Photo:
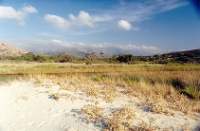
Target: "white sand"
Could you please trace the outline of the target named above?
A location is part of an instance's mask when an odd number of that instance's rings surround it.
[[[136,99],[131,101],[126,97],[116,99],[113,103],[107,103],[101,100],[94,100],[94,98],[87,97],[83,93],[79,92],[74,93],[72,92],[61,90],[58,86],[49,84],[46,86],[39,86],[30,81],[31,82],[23,81],[14,81],[7,84],[2,84],[0,87],[0,131],[89,131],[102,130],[97,126],[91,123],[87,123],[81,115],[80,112],[81,108],[85,105],[93,103],[96,101],[99,101],[99,105],[105,108],[105,112],[109,113],[110,109],[119,108],[127,104],[132,105],[136,112],[135,123],[132,125],[136,125],[143,121],[148,123],[151,122],[153,126],[157,126],[163,129],[164,128],[179,130],[185,125],[191,130],[195,128],[199,124],[200,118],[195,119],[185,115],[181,113],[176,113],[175,116],[168,116],[161,114],[157,114],[149,112],[145,112],[141,107],[137,105],[139,101]],[[50,98],[50,94],[54,93],[59,94],[60,98],[57,100]]]
[[[96,129],[92,126],[82,122],[78,118],[73,116],[71,112],[72,109],[80,108],[85,102],[78,99],[75,104],[69,99],[65,100],[61,99],[57,101],[49,98],[49,93],[50,89],[44,88],[35,88],[33,83],[29,82],[16,82],[16,81],[8,85],[4,85],[0,86],[0,131],[65,131],[69,130],[74,131],[74,130],[87,131],[91,130],[92,131]]]

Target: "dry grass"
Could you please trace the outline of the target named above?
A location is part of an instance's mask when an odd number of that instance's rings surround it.
[[[81,111],[82,113],[86,115],[86,117],[87,121],[95,123],[98,121],[99,121],[100,117],[101,119],[103,114],[103,109],[95,105],[87,105],[83,107]]]
[[[121,64],[96,64],[92,65],[78,64],[58,63],[46,63],[22,62],[18,63],[10,62],[5,62],[1,61],[0,66],[0,74],[3,75],[13,75],[20,74],[18,75],[37,74],[59,74],[80,73],[114,73],[119,72],[117,73],[123,72],[121,73],[128,72],[126,73],[133,72],[135,73],[139,71],[142,72],[161,72],[165,73],[166,72],[171,73],[179,71],[179,72],[196,71],[200,71],[200,66],[197,64],[188,64],[184,65],[180,64],[164,65],[154,64],[135,64],[131,65]]]
[[[0,65],[0,74],[28,74],[40,84],[49,81],[59,85],[64,89],[74,91],[80,91],[84,92],[89,96],[103,99],[107,102],[112,102],[119,95],[129,96],[131,100],[132,97],[138,97],[142,102],[144,106],[149,106],[149,108],[152,112],[170,114],[169,109],[180,111],[184,113],[200,112],[200,65],[150,65],[146,64],[126,65],[111,65],[107,64],[101,65],[85,65],[81,64],[77,65],[73,64],[40,64],[36,63],[30,64],[17,64],[13,63],[9,64],[4,63]]]
[[[132,108],[126,106],[117,110],[113,111],[110,115],[111,116],[105,116],[104,114],[104,110],[98,106],[94,105],[87,105],[83,107],[81,111],[85,116],[87,121],[90,122],[96,123],[101,122],[103,125],[103,130],[106,131],[127,131],[131,129],[131,124],[132,126],[134,116],[134,112]]]
[[[111,113],[108,117],[104,114],[104,110],[98,106],[94,105],[87,105],[83,107],[81,111],[85,116],[85,117],[88,122],[97,123],[99,122],[104,125],[102,126],[103,130],[104,131],[155,131],[157,128],[158,127],[154,127],[150,124],[143,122],[137,126],[138,127],[133,126],[135,114],[134,109],[128,106],[125,106],[112,112]]]
[[[126,107],[126,106],[122,108],[113,112],[109,118],[108,117],[107,124],[107,128],[106,126],[105,131],[127,131],[131,130],[132,127],[131,127],[133,123],[133,119],[135,115],[134,112],[134,110],[132,108],[128,107]]]
[[[139,98],[142,102],[144,106],[148,106],[151,111],[156,113],[173,114],[168,110],[180,111],[184,113],[188,113],[199,112],[200,108],[200,103],[198,95],[200,94],[200,80],[197,78],[200,78],[200,71],[193,71],[195,70],[187,71],[167,71],[163,70],[159,71],[155,70],[156,71],[139,71],[137,72],[132,72],[126,73],[128,72],[104,73],[93,73],[91,74],[79,73],[63,75],[41,75],[37,76],[38,81],[42,82],[49,80],[56,84],[60,85],[64,89],[74,91],[80,91],[84,92],[89,96],[97,98],[101,98],[108,102],[112,102],[118,95],[122,95],[130,97],[130,98],[135,97]],[[190,91],[191,92],[187,91],[190,86]],[[34,74],[33,77],[37,77]]]

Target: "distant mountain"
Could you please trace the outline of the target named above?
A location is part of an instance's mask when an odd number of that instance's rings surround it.
[[[179,51],[175,52],[167,53],[159,55],[155,55],[152,57],[151,58],[151,59],[159,61],[168,62],[173,62],[188,63],[200,63],[200,49],[194,49],[192,50]]]
[[[49,54],[51,55],[63,53],[75,56],[79,56],[81,57],[88,53],[90,53],[94,52],[97,54],[99,54],[103,52],[105,57],[106,56],[109,57],[114,55],[125,54],[140,55],[142,56],[156,54],[160,52],[160,50],[155,47],[139,45],[134,45],[128,44],[130,45],[116,44],[105,43],[95,44],[77,43],[78,42],[70,43],[62,43],[51,41],[45,42],[47,41],[36,41],[34,42],[19,42],[13,43],[13,45],[34,53],[41,54]]]
[[[4,57],[20,56],[26,53],[27,53],[27,52],[21,49],[19,49],[13,46],[9,45],[5,43],[0,43],[0,56],[1,58]]]
[[[42,54],[53,55],[64,54],[68,54],[74,56],[84,56],[85,52],[86,51],[82,51],[75,47],[69,47],[62,44],[50,43],[45,43],[41,44],[36,43],[32,44],[17,44],[17,47],[19,47],[35,54]]]
[[[38,43],[32,44],[26,44],[18,45],[16,44],[12,46],[4,43],[0,43],[0,57],[19,56],[29,52],[32,52],[36,54],[45,54],[52,55],[63,54],[67,54],[69,55],[83,57],[88,54],[94,54],[98,57],[99,56],[108,57],[112,57],[113,55],[117,56],[118,55],[123,55],[121,56],[128,54],[132,55],[133,57],[139,60],[153,62],[162,64],[171,62],[186,63],[200,63],[200,49],[187,50],[183,51],[179,51],[161,54],[147,56],[144,51],[136,50],[138,49],[133,48],[130,50],[126,50],[117,46],[111,46],[103,47],[105,46],[100,47],[83,45],[84,44],[73,44],[67,45],[56,43],[36,44]],[[15,46],[22,48],[23,49],[16,48]],[[134,55],[134,54],[138,54],[139,55]],[[153,54],[156,54],[156,50],[155,53]]]

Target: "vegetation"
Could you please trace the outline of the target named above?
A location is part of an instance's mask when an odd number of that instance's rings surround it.
[[[115,58],[118,62],[123,63],[129,63],[129,64],[134,62],[135,58],[133,55],[120,55]]]
[[[200,62],[200,50],[196,49],[198,50],[185,51],[181,52],[176,52],[165,54],[150,56],[134,56],[130,54],[120,55],[115,55],[111,57],[106,57],[103,52],[96,54],[95,52],[87,53],[82,57],[77,57],[69,55],[64,53],[55,55],[46,55],[30,53],[22,54],[21,56],[17,56],[1,57],[1,60],[8,60],[19,61],[38,62],[42,63],[47,62],[65,63],[69,62],[76,63],[85,63],[89,65],[91,64],[100,63],[125,63],[130,64],[143,63],[162,64],[179,63],[183,64],[184,63],[190,63],[199,64]]]
[[[0,81],[6,81],[13,80],[13,77],[23,77],[23,79],[31,78],[37,83],[42,83],[48,80],[51,83],[59,85],[62,89],[75,92],[77,91],[84,93],[87,97],[91,97],[95,99],[100,99],[107,103],[111,103],[120,97],[136,101],[135,97],[140,100],[139,105],[150,112],[159,114],[172,115],[177,111],[184,113],[186,115],[193,115],[196,113],[200,113],[200,75],[199,56],[198,51],[193,54],[187,52],[167,54],[151,56],[134,56],[129,54],[125,55],[120,55],[109,57],[105,57],[103,52],[97,55],[94,52],[85,54],[85,57],[75,57],[67,54],[47,55],[28,53],[14,57],[7,57],[1,58],[0,69]],[[105,109],[96,102],[95,104],[86,105],[82,107],[81,112],[87,121],[98,125],[100,123],[105,131],[113,130],[114,131],[141,130],[154,130],[158,128],[142,122],[140,127],[133,127],[132,124],[134,121],[136,113],[133,107],[129,105],[129,106],[120,107],[119,109],[110,111],[109,114],[105,114]],[[59,100],[59,94],[53,93],[49,95],[49,99]]]
[[[13,62],[8,62],[4,63],[0,63],[0,75],[7,75],[11,74],[12,75],[19,74],[23,75],[30,74],[66,74],[71,73],[69,74],[78,73],[131,73],[142,72],[146,72],[146,74],[150,74],[152,72],[156,72],[154,73],[160,72],[161,77],[163,72],[164,74],[165,72],[174,74],[175,73],[179,74],[188,75],[188,73],[195,72],[199,73],[200,69],[200,66],[197,64],[184,64],[186,65],[178,64],[170,64],[166,65],[154,64],[128,64],[130,65],[122,64],[92,64],[94,65],[78,64],[58,63],[37,63],[33,62],[29,63],[25,62]],[[134,79],[138,79],[136,78],[131,78]]]
[[[200,66],[197,64],[149,64],[145,63],[141,64],[94,64],[90,65],[82,64],[56,63],[45,63],[31,62],[9,63],[0,63],[0,76],[19,77],[23,77],[23,79],[32,79],[36,83],[42,84],[46,82],[59,85],[61,89],[73,92],[80,92],[84,94],[89,98],[95,98],[91,100],[99,99],[107,103],[112,103],[118,98],[127,98],[134,101],[138,98],[139,102],[139,106],[140,106],[149,112],[160,114],[171,115],[176,111],[182,112],[186,115],[195,115],[195,113],[200,113]],[[109,114],[105,114],[105,109],[97,103],[83,106],[81,111],[80,111],[88,122],[91,122],[98,125],[100,123],[102,124],[105,131],[111,130],[120,131],[134,130],[135,129],[142,130],[157,129],[144,123],[141,127],[133,127],[132,124],[133,123],[137,113],[132,106],[128,105],[115,110],[111,110]],[[59,100],[60,94],[53,93],[48,97],[55,100]]]
[[[14,57],[8,57],[5,59],[16,61],[21,61],[34,62],[38,62],[42,63],[49,62],[54,62],[61,63],[72,62],[73,59],[75,59],[71,56],[66,54],[50,55],[35,54],[33,53],[27,53],[20,56]]]
[[[200,73],[200,69],[199,65],[184,65],[178,64],[174,65],[142,64],[113,65],[109,64],[95,65],[72,65],[74,64],[63,67],[63,70],[70,70],[70,72],[66,72],[66,74],[48,75],[50,74],[36,75],[34,74],[29,77],[36,79],[37,82],[41,83],[47,80],[59,85],[63,89],[72,92],[81,92],[87,95],[88,98],[95,98],[91,100],[99,99],[107,103],[111,103],[118,99],[129,98],[129,100],[138,101],[134,98],[138,98],[140,106],[149,112],[173,116],[174,112],[178,111],[191,116],[195,115],[195,113],[200,113],[200,79],[199,81]],[[97,125],[102,124],[105,131],[111,130],[120,131],[135,130],[133,129],[143,130],[158,129],[144,123],[139,127],[133,127],[132,124],[133,123],[137,113],[132,106],[129,105],[112,110],[109,113],[105,114],[105,107],[97,103],[84,106],[80,112],[83,114],[87,122],[91,122]]]
[[[198,78],[200,77],[200,65],[183,65],[173,64],[169,65],[149,64],[135,64],[131,65],[111,64],[92,65],[76,64],[68,64],[40,63],[42,64],[36,63],[19,63],[17,64],[13,63],[7,64],[9,63],[2,63],[0,66],[0,75],[22,75],[41,74],[56,75],[75,74],[73,75],[80,74],[84,74],[90,79],[95,82],[114,82],[110,85],[116,86],[117,84],[122,85],[123,83],[128,86],[133,86],[137,83],[145,83],[150,86],[153,90],[158,86],[166,86],[170,88],[172,87],[180,94],[184,95],[190,99],[200,99],[200,82]],[[92,94],[91,91],[87,93]],[[112,89],[109,91],[114,92]],[[160,88],[157,89],[160,90]],[[141,85],[136,85],[139,86]]]

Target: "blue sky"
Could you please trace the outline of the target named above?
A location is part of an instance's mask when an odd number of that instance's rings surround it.
[[[127,53],[140,54],[152,54],[171,51],[198,48],[200,48],[200,40],[199,36],[200,32],[200,17],[197,13],[193,5],[189,1],[183,0],[104,0],[28,0],[0,0],[0,41],[4,41],[26,48],[36,48],[35,50],[46,46],[50,49],[56,45],[60,46],[64,46],[71,49],[78,48],[82,51],[102,51]]]

